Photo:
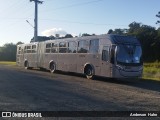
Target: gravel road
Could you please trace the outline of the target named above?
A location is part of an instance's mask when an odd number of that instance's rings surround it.
[[[50,72],[45,71],[41,71],[37,69],[31,70],[24,70],[23,68],[0,65],[0,111],[160,111],[160,82],[153,81],[137,80],[132,79],[124,80],[116,80],[104,78],[98,78],[98,77],[94,80],[88,80],[82,76],[70,73],[64,73],[60,72],[53,74],[48,73]]]

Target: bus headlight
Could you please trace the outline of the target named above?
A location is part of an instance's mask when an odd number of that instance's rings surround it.
[[[117,65],[118,70],[122,70],[125,69],[121,66]]]

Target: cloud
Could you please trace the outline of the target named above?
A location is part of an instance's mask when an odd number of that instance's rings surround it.
[[[47,36],[52,36],[50,35],[56,36],[54,35],[59,34],[61,37],[66,35],[68,33],[66,31],[61,28],[51,28],[53,29],[49,29],[42,32],[42,35]]]

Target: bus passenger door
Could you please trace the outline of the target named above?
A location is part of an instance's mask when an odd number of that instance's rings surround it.
[[[44,47],[43,49],[43,43],[38,43],[37,50],[37,67],[43,67],[43,54],[44,56],[43,51]]]
[[[100,58],[102,58],[101,62],[102,60],[101,65],[101,76],[107,77],[111,77],[111,71],[110,66],[111,68],[109,61],[109,48],[111,47],[107,46],[104,46],[102,50],[102,57]]]

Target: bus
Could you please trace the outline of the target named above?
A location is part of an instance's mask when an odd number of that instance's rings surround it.
[[[50,40],[39,42],[34,42],[27,44],[22,44],[17,46],[17,50],[16,61],[17,65],[26,68],[24,69],[35,68],[42,68],[50,70],[51,74],[58,70],[59,71],[71,72],[84,74],[88,79],[93,79],[94,76],[99,76],[113,78],[121,78],[140,77],[142,76],[143,68],[142,53],[142,49],[139,41],[135,37],[129,36],[116,35],[108,34],[98,35],[81,37],[69,38]]]

